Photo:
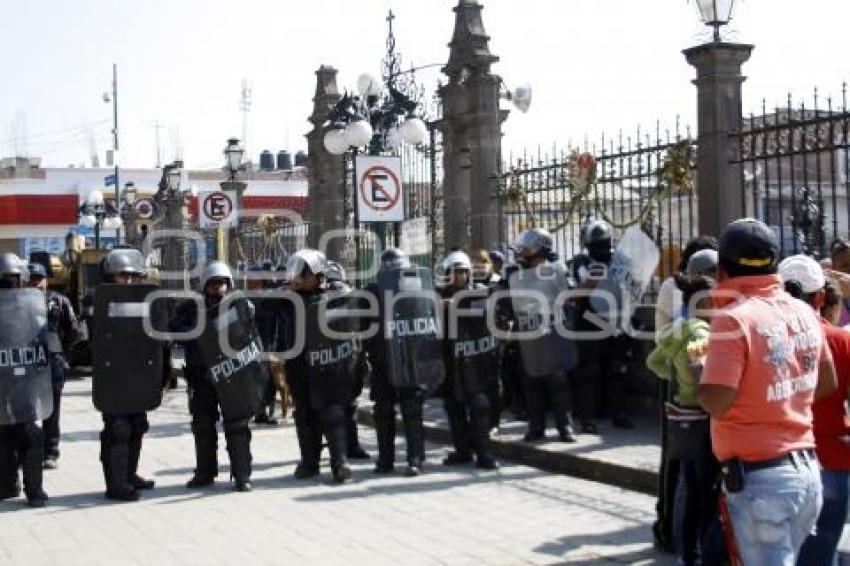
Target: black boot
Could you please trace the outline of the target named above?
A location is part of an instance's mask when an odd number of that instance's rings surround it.
[[[21,492],[21,486],[18,474],[18,459],[15,447],[14,425],[2,425],[0,428],[0,500],[8,499],[18,497]]]
[[[405,472],[406,476],[417,476],[421,473],[424,460],[424,429],[422,409],[422,400],[412,399],[402,403],[401,407],[406,440],[406,447],[408,466]]]
[[[192,428],[196,457],[196,465],[193,476],[185,485],[189,488],[200,488],[213,485],[218,472],[217,451],[217,434],[214,421],[197,418],[193,418]]]
[[[323,432],[328,444],[328,449],[330,457],[330,463],[335,483],[342,483],[351,478],[351,472],[347,460],[347,445],[350,429],[347,425],[345,409],[341,406],[335,404],[325,407],[321,412],[321,417]]]
[[[378,457],[374,472],[381,474],[389,473],[394,469],[396,424],[394,414],[388,415],[375,415],[375,425],[377,438],[378,452]]]
[[[155,488],[155,481],[146,479],[139,476],[137,472],[142,445],[142,433],[135,432],[130,442],[129,482],[136,490],[147,490]]]
[[[299,480],[313,477],[319,474],[320,469],[319,464],[321,448],[321,439],[319,433],[311,423],[298,418],[298,409],[296,409],[296,431],[302,460],[297,466],[295,471],[294,478]]]
[[[104,463],[104,471],[106,482],[106,498],[121,501],[136,501],[140,498],[137,490],[128,482],[130,453],[129,445],[130,433],[130,423],[125,417],[109,418],[101,437],[102,441],[102,456]]]
[[[490,431],[491,415],[491,397],[483,394],[473,396],[470,405],[470,437],[471,443],[476,454],[476,468],[487,470],[493,470],[499,468],[491,453]]]
[[[24,436],[20,457],[23,475],[24,492],[31,507],[42,507],[48,498],[43,489],[43,469],[44,443],[43,430],[40,423],[28,423],[21,426],[21,432]]]
[[[444,465],[448,466],[461,465],[473,462],[469,423],[467,419],[466,407],[451,397],[445,397],[444,403],[447,416],[450,435],[454,449],[443,461]]]
[[[224,421],[224,428],[225,436],[231,467],[231,475],[237,483],[238,488],[240,484],[244,487],[246,483],[250,489],[249,482],[252,470],[252,457],[250,448],[251,432],[248,419],[242,419],[233,421]],[[244,489],[239,489],[239,491],[247,491]]]
[[[355,460],[369,460],[371,455],[360,445],[359,438],[358,425],[356,416],[357,404],[351,404],[346,407],[347,450],[347,458]]]

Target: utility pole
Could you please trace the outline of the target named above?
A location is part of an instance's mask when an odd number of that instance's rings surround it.
[[[113,77],[111,98],[113,109],[113,126],[112,130],[113,136],[114,185],[114,200],[116,208],[120,207],[121,200],[120,197],[120,184],[118,159],[119,143],[118,116],[118,93],[117,70],[117,64],[113,62]],[[116,230],[116,242],[120,244],[121,238],[121,233],[120,228]],[[109,98],[107,94],[105,97],[107,103]]]

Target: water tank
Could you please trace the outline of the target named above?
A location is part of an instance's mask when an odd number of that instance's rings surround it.
[[[302,167],[307,165],[307,154],[303,150],[299,150],[295,156],[295,167]]]
[[[262,171],[273,171],[275,168],[275,163],[274,156],[270,150],[264,150],[260,155],[260,164],[259,169]]]
[[[291,171],[293,167],[292,155],[286,150],[280,150],[277,155],[277,169],[285,171]]]

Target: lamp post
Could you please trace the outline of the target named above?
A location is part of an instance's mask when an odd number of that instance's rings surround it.
[[[102,191],[98,189],[93,189],[87,196],[85,202],[78,208],[80,225],[89,228],[93,228],[95,232],[95,249],[100,249],[100,232],[101,228],[108,230],[119,230],[121,226],[121,222],[116,209],[111,203],[106,202]]]
[[[728,24],[732,17],[732,13],[734,8],[735,0],[695,0],[701,19],[705,25],[713,28],[713,42],[721,42],[720,28]]]
[[[184,208],[191,194],[190,187],[184,186],[183,179],[183,161],[176,161],[164,167],[154,200],[160,213],[162,226],[167,230],[182,230],[185,226]],[[162,253],[162,265],[166,272],[173,272],[184,269],[186,264],[185,241],[182,237],[176,236],[167,237]],[[163,281],[165,287],[171,286],[171,281]]]
[[[697,105],[697,140],[699,147],[697,166],[698,225],[701,234],[718,235],[728,222],[746,215],[745,207],[740,195],[740,165],[729,159],[739,151],[731,134],[740,127],[742,111],[742,84],[745,79],[742,73],[742,66],[750,57],[754,45],[733,43],[722,41],[719,29],[731,20],[735,0],[696,0],[701,21],[714,29],[713,41],[687,49],[683,52],[688,63],[696,69]]]
[[[396,154],[402,143],[417,145],[425,142],[428,138],[428,128],[425,123],[417,114],[419,107],[415,85],[411,79],[403,86],[398,79],[401,75],[401,59],[395,48],[395,40],[392,23],[395,17],[391,11],[387,19],[389,26],[387,42],[387,53],[383,62],[383,75],[380,79],[369,74],[361,74],[357,81],[356,95],[347,91],[328,114],[323,142],[326,150],[333,155],[342,155],[353,163],[357,154],[364,151],[373,156]],[[375,230],[382,250],[386,248],[386,222],[375,223]],[[353,196],[356,229],[359,233],[359,220],[356,196]],[[353,186],[358,185],[355,177]]]
[[[225,159],[225,171],[228,175],[228,180],[220,184],[222,191],[235,191],[237,195],[237,210],[241,210],[241,206],[242,196],[246,187],[246,183],[237,180],[238,173],[243,167],[242,161],[245,151],[238,138],[229,138],[223,152]],[[228,240],[227,236],[229,227],[220,222],[216,231],[216,256],[218,260],[227,261],[228,257]],[[236,219],[237,236],[238,238],[238,228],[239,218]]]
[[[117,64],[113,63],[113,70],[112,93],[105,92],[102,100],[106,103],[112,103],[113,119],[113,126],[112,130],[113,138],[113,153],[114,175],[114,194],[116,203],[120,202],[119,186],[120,187],[118,156],[119,146],[118,113],[118,94],[117,71]],[[120,225],[116,233],[116,239],[120,243]]]

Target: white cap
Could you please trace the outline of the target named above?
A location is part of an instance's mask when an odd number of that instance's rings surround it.
[[[801,254],[788,257],[781,262],[778,267],[778,272],[784,282],[791,281],[796,281],[801,285],[803,293],[808,294],[819,291],[824,288],[826,282],[823,270],[819,263],[811,257]]]

